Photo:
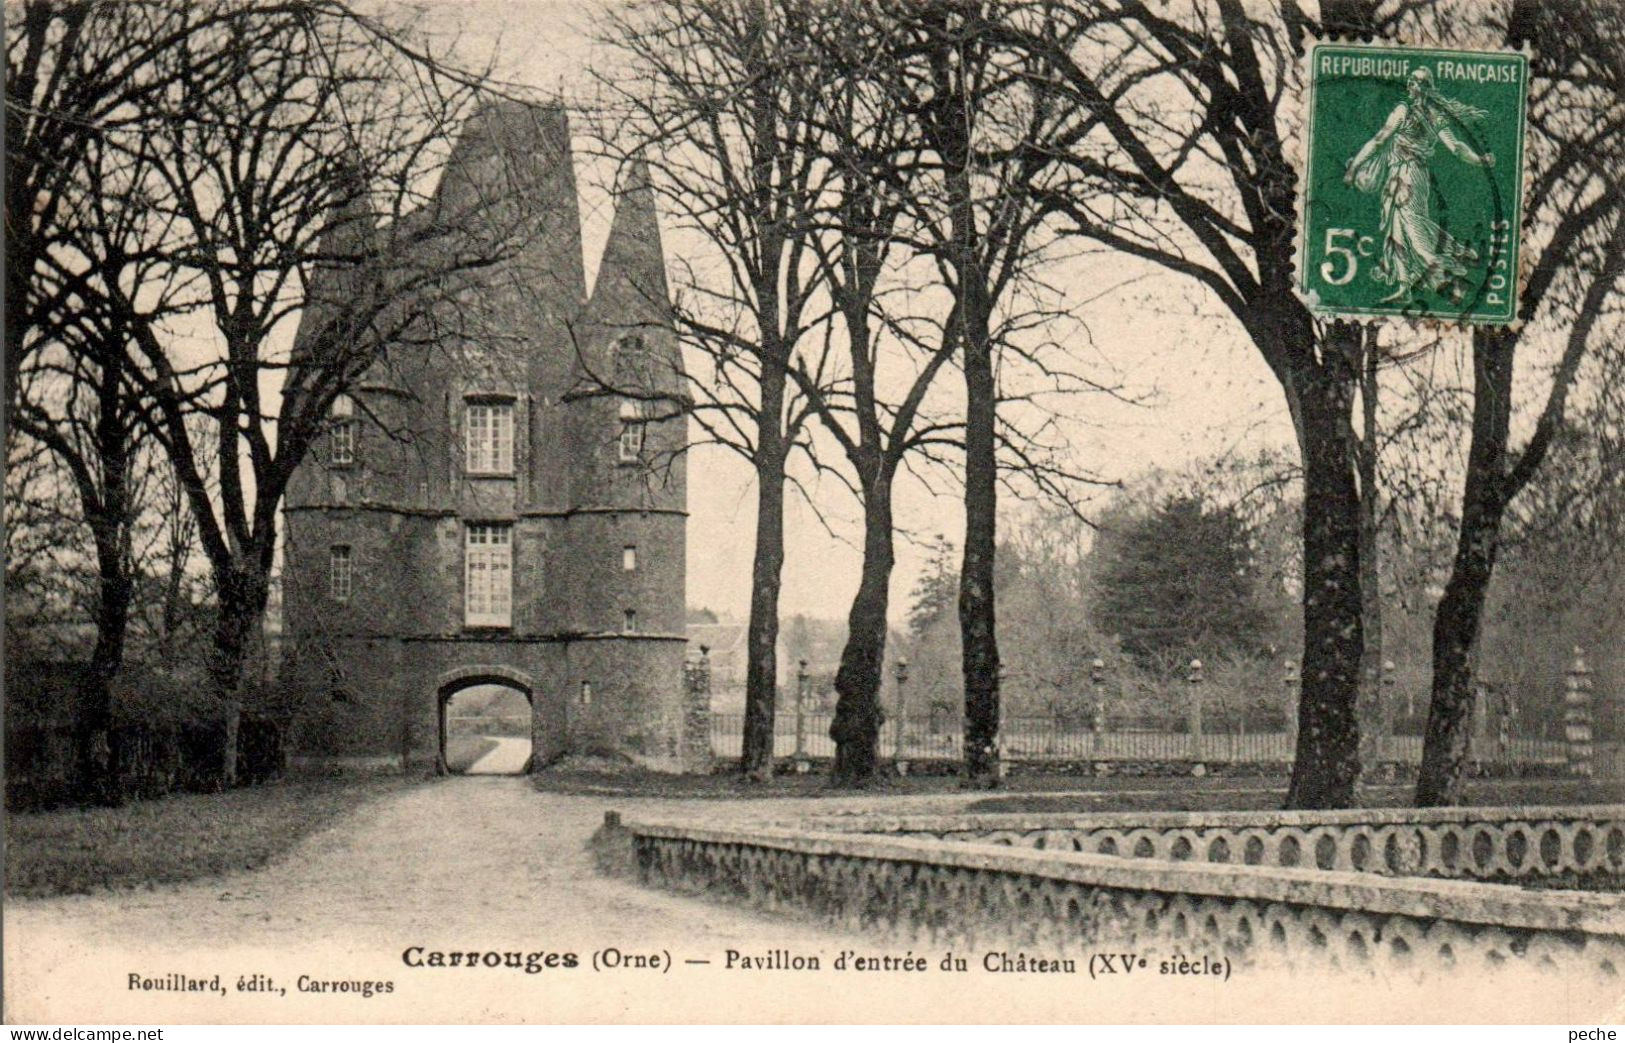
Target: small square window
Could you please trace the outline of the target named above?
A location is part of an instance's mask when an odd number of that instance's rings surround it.
[[[329,577],[329,594],[336,601],[344,602],[350,599],[352,591],[352,552],[350,546],[336,545],[330,548]]]
[[[636,570],[638,565],[637,554],[637,547],[632,545],[623,546],[622,563],[623,571],[631,572]]]

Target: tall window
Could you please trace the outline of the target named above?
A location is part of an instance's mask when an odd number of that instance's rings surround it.
[[[352,556],[351,547],[344,545],[335,545],[330,548],[329,575],[329,594],[335,601],[348,601],[352,592]]]
[[[637,612],[632,609],[624,609],[623,631],[627,633],[634,633],[638,631]]]
[[[349,396],[341,394],[335,398],[331,408],[331,415],[333,422],[329,430],[330,452],[330,462],[335,465],[348,465],[354,462],[356,434],[356,422],[354,418],[354,402]]]
[[[513,470],[513,403],[472,402],[467,405],[465,432],[466,452],[466,471],[471,474],[511,474]]]
[[[467,542],[465,554],[465,623],[472,626],[511,626],[511,526],[502,524],[470,524],[467,529]]]
[[[642,402],[634,400],[623,400],[620,405],[619,412],[621,426],[619,441],[619,459],[624,462],[632,462],[640,459],[644,438],[645,416]]]
[[[627,545],[623,547],[622,562],[623,571],[631,572],[637,570],[637,547],[634,545]]]

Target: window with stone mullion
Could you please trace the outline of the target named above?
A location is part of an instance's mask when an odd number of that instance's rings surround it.
[[[470,403],[467,408],[466,439],[466,470],[474,474],[507,474],[513,471],[513,406],[506,403]]]
[[[471,524],[467,530],[465,620],[468,625],[485,626],[507,626],[511,624],[511,531],[507,525]]]

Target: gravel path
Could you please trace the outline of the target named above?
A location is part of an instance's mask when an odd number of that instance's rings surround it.
[[[1481,992],[1333,982],[1323,989],[1281,989],[1281,981],[1146,979],[1107,985],[1076,975],[831,973],[831,964],[844,951],[902,956],[908,949],[840,935],[816,925],[657,892],[596,873],[586,843],[609,809],[630,817],[699,814],[714,820],[866,807],[916,811],[946,810],[977,795],[891,796],[809,801],[664,801],[537,793],[524,777],[458,777],[388,795],[355,811],[263,871],[148,891],[7,902],[4,928],[6,1020],[12,1023],[417,1022],[952,1021],[1352,1021],[1425,1019],[1591,1021],[1601,1012],[1595,995],[1508,996]],[[421,951],[557,953],[556,964],[533,974],[506,967],[411,967]],[[727,968],[729,950],[770,961],[774,953],[820,957],[824,973]],[[160,983],[217,976],[225,994],[131,989],[131,975]],[[669,969],[592,966],[609,949],[670,964]],[[312,991],[315,982],[390,982],[389,993]],[[255,974],[270,978],[271,991],[236,991]],[[934,968],[944,953],[923,953]]]
[[[6,1014],[10,1022],[287,1020],[550,1020],[627,1016],[636,1009],[659,1019],[638,996],[659,972],[594,973],[588,968],[543,970],[409,968],[402,962],[405,948],[574,953],[583,964],[604,947],[683,958],[723,959],[725,949],[835,949],[841,940],[812,926],[773,920],[640,888],[596,873],[585,845],[611,806],[636,813],[636,801],[536,793],[526,777],[462,777],[410,789],[362,807],[260,872],[147,891],[8,902],[4,935]],[[298,993],[300,974],[317,978],[394,980],[394,993],[384,998]],[[152,978],[221,976],[228,996],[129,990],[129,974]],[[239,974],[269,974],[286,997],[233,992]]]
[[[479,758],[465,770],[465,774],[478,775],[511,775],[522,772],[531,755],[531,744],[528,740],[509,737],[491,737],[498,745]]]

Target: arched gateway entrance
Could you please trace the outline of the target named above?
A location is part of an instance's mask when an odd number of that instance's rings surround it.
[[[534,729],[534,684],[523,672],[500,666],[472,666],[451,671],[440,678],[437,693],[439,736],[437,771],[442,774],[523,774],[529,772],[534,761],[532,745]]]

